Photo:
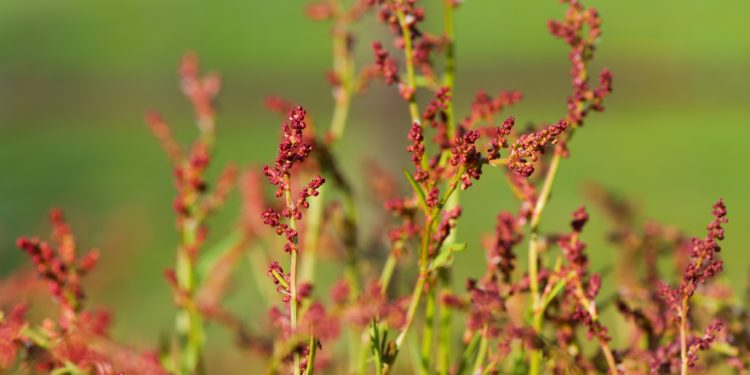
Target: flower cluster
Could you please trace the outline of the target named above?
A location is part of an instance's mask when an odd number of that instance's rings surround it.
[[[535,132],[521,135],[510,147],[510,152],[507,163],[510,170],[519,175],[525,177],[531,176],[535,170],[534,165],[544,153],[547,145],[556,143],[558,138],[568,127],[567,121],[562,120],[555,124],[541,129]]]
[[[494,236],[488,239],[485,244],[486,250],[487,271],[486,276],[489,280],[495,281],[498,276],[501,276],[503,282],[508,283],[511,279],[512,272],[515,268],[515,255],[513,248],[520,243],[523,237],[519,230],[518,220],[509,212],[501,212],[497,217],[497,222]]]
[[[389,52],[384,49],[381,42],[374,42],[372,46],[375,57],[375,67],[388,85],[392,85],[400,82],[400,78],[398,72],[397,62],[390,56]]]
[[[58,247],[54,248],[48,243],[35,238],[31,239],[24,237],[18,239],[17,246],[25,252],[34,264],[39,275],[49,284],[50,290],[55,299],[60,303],[64,311],[69,314],[75,314],[80,308],[80,304],[84,296],[81,284],[81,278],[94,268],[99,258],[99,250],[92,250],[80,258],[76,256],[77,249],[74,236],[64,218],[62,211],[58,209],[52,209],[49,216],[53,229],[52,238]]]
[[[433,100],[429,102],[422,114],[422,119],[428,123],[432,128],[436,129],[436,134],[433,141],[442,149],[448,149],[450,146],[450,140],[448,136],[448,120],[449,122],[447,111],[451,99],[450,89],[444,86],[437,91]]]
[[[602,100],[611,93],[612,75],[609,70],[603,69],[599,76],[599,85],[593,89],[589,87],[587,76],[587,69],[586,65],[593,57],[598,39],[601,34],[601,20],[595,7],[586,9],[579,0],[563,0],[570,5],[564,21],[551,20],[548,24],[550,32],[555,36],[564,40],[571,48],[570,56],[571,66],[570,74],[573,91],[572,95],[568,97],[568,115],[566,120],[575,126],[582,125],[584,118],[590,110],[603,111]]]
[[[471,113],[462,120],[461,126],[465,128],[471,128],[476,124],[482,122],[489,122],[493,120],[496,114],[500,113],[506,108],[523,100],[523,93],[516,91],[504,91],[499,93],[494,99],[484,91],[478,91],[474,99],[471,104]]]
[[[411,143],[407,148],[407,150],[411,155],[411,160],[416,169],[415,180],[421,182],[425,181],[429,176],[427,172],[422,169],[424,162],[425,148],[423,132],[423,128],[419,123],[415,122],[412,125],[408,134],[408,138]]]
[[[491,138],[489,147],[487,151],[487,159],[491,161],[496,160],[500,158],[500,150],[509,148],[508,137],[511,133],[515,124],[515,117],[510,116],[498,127],[495,130],[495,136]]]
[[[453,166],[461,166],[463,173],[461,176],[461,189],[465,190],[472,185],[472,179],[479,180],[482,173],[482,168],[483,160],[481,155],[477,150],[475,144],[480,136],[479,130],[471,130],[459,138],[457,136],[450,150],[452,154],[450,162]]]
[[[274,167],[264,166],[263,171],[269,182],[277,187],[276,193],[277,197],[287,196],[286,205],[280,212],[273,208],[268,208],[261,214],[264,223],[274,228],[277,234],[286,236],[287,242],[284,249],[288,253],[299,251],[296,222],[303,219],[303,210],[309,207],[308,198],[319,194],[318,190],[326,180],[320,176],[317,176],[305,186],[300,189],[296,200],[291,199],[291,171],[294,166],[304,162],[312,150],[312,146],[303,140],[303,131],[307,126],[305,120],[306,113],[304,109],[298,106],[289,113],[288,121],[282,124],[282,138],[278,148],[278,154]],[[283,223],[282,218],[288,219],[290,223]]]
[[[308,126],[305,120],[306,112],[302,107],[297,106],[290,111],[288,117],[288,121],[282,124],[282,139],[278,146],[278,153],[274,167],[266,166],[262,169],[271,184],[277,186],[276,196],[280,197],[286,192],[290,191],[289,182],[290,170],[297,164],[301,163],[305,160],[312,150],[312,146],[304,141],[303,136],[303,130]]]
[[[708,232],[705,238],[701,239],[695,238],[691,240],[689,256],[693,259],[684,271],[683,278],[680,288],[681,295],[688,297],[692,296],[700,284],[705,284],[707,280],[711,278],[721,271],[723,267],[723,261],[717,258],[718,253],[721,249],[717,242],[724,239],[724,231],[723,224],[727,223],[727,211],[723,199],[715,203],[712,212],[714,219],[707,227]]]
[[[40,279],[49,284],[51,296],[60,306],[59,318],[55,321],[52,316],[46,317],[42,324],[36,325],[27,319],[27,304],[16,304],[6,316],[0,311],[0,371],[22,368],[31,369],[36,373],[55,373],[70,372],[84,374],[98,374],[133,373],[152,375],[167,375],[166,371],[151,353],[141,354],[109,340],[109,328],[112,318],[108,311],[83,309],[84,293],[81,284],[81,278],[89,273],[97,264],[100,252],[93,250],[79,257],[75,238],[60,209],[52,209],[49,216],[53,228],[51,238],[55,246],[36,238],[19,237],[17,244],[30,258]]]
[[[204,132],[213,132],[215,112],[213,102],[220,90],[221,86],[221,80],[218,74],[214,73],[210,73],[204,76],[200,76],[200,68],[198,56],[192,53],[185,55],[179,68],[179,73],[181,81],[181,88],[184,94],[191,102],[194,108],[195,113],[199,125]]]

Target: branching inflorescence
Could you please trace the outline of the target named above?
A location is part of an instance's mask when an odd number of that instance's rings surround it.
[[[714,279],[723,269],[718,242],[724,238],[727,213],[723,199],[716,202],[706,237],[691,239],[673,227],[649,221],[640,226],[634,209],[595,186],[588,194],[615,222],[611,242],[621,248],[615,274],[593,271],[589,248],[583,238],[590,215],[584,206],[573,212],[569,228],[561,233],[542,230],[542,219],[563,159],[568,158],[571,139],[592,112],[601,112],[612,89],[612,74],[604,68],[593,81],[589,69],[602,33],[599,13],[576,0],[562,0],[568,6],[564,19],[549,21],[549,32],[569,45],[571,90],[564,113],[545,124],[519,129],[516,117],[502,114],[524,98],[517,90],[477,92],[464,117],[456,114],[454,14],[461,1],[443,0],[442,31],[432,34],[423,21],[428,17],[419,0],[323,0],[307,6],[310,19],[331,23],[332,67],[325,75],[332,88],[333,107],[328,128],[317,134],[305,109],[279,96],[268,97],[266,107],[283,117],[275,162],[262,168],[247,167],[242,173],[230,164],[213,183],[208,176],[216,144],[215,101],[221,86],[218,74],[201,75],[196,55],[186,55],[179,69],[180,87],[194,109],[199,135],[188,149],[177,143],[163,117],[151,112],[146,120],[173,165],[176,197],[173,203],[179,237],[175,265],[164,272],[177,306],[175,333],[158,353],[141,354],[111,341],[106,331],[110,315],[85,308],[82,278],[96,266],[99,252],[93,251],[79,258],[71,230],[58,210],[52,211],[53,243],[22,237],[18,241],[60,307],[60,317],[37,326],[27,321],[24,303],[0,315],[0,369],[63,374],[202,374],[216,371],[206,368],[206,322],[219,323],[235,336],[238,346],[271,374],[410,373],[447,375],[517,373],[666,374],[731,367],[745,374],[750,366],[750,335],[745,327],[750,307],[737,305]],[[387,169],[372,161],[366,169],[369,193],[361,193],[344,170],[338,145],[344,140],[352,101],[378,80],[404,99],[402,135],[410,161],[402,173],[410,189],[405,195]],[[501,173],[517,201],[497,214],[494,231],[483,240],[486,267],[461,283],[454,283],[454,258],[477,256],[461,238],[460,218],[470,214],[461,205],[461,195],[490,173]],[[257,324],[257,308],[233,312],[222,305],[237,264],[247,258],[259,297],[247,305],[268,307],[268,324]],[[208,241],[208,218],[225,204],[235,184],[242,196],[242,210],[237,227],[215,245]],[[372,14],[391,32],[391,42],[373,41],[370,63],[356,64],[354,23]],[[360,206],[373,203],[383,218],[362,220]],[[675,261],[676,281],[659,265],[665,253]],[[266,199],[262,176],[273,186],[275,199]],[[323,263],[327,278],[315,278]],[[611,325],[616,313],[622,317],[619,325]],[[410,367],[405,352],[414,352]]]

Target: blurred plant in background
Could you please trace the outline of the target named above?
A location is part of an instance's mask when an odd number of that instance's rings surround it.
[[[332,23],[333,69],[326,74],[335,100],[330,124],[324,132],[306,110],[281,97],[268,97],[266,107],[284,117],[275,162],[261,170],[250,166],[241,173],[231,164],[211,183],[207,173],[217,149],[215,100],[221,85],[217,74],[201,75],[196,55],[186,55],[179,69],[180,87],[193,106],[199,135],[187,153],[159,114],[149,113],[146,121],[172,163],[177,196],[174,201],[178,242],[174,267],[164,271],[177,307],[173,334],[167,335],[158,350],[141,353],[109,338],[109,314],[84,308],[80,279],[95,267],[99,256],[96,250],[78,258],[73,234],[58,209],[50,214],[56,248],[38,239],[19,238],[18,245],[29,257],[59,307],[59,317],[46,311],[41,325],[27,317],[25,304],[16,304],[0,317],[0,369],[22,373],[49,372],[59,374],[194,374],[215,373],[205,360],[209,322],[221,325],[236,338],[237,347],[271,373],[416,373],[425,374],[564,373],[660,374],[735,370],[746,374],[750,356],[749,305],[732,298],[732,288],[711,281],[723,268],[718,241],[723,240],[728,213],[723,200],[716,201],[705,238],[692,238],[669,226],[650,221],[641,227],[630,205],[593,184],[587,195],[610,215],[615,226],[610,240],[623,249],[615,271],[618,282],[603,296],[603,274],[592,270],[582,232],[590,217],[584,206],[573,212],[569,231],[542,231],[540,224],[574,134],[579,132],[589,114],[604,111],[604,100],[612,92],[612,74],[605,68],[593,80],[589,70],[602,33],[599,13],[576,0],[566,0],[565,18],[548,22],[549,31],[569,46],[571,92],[567,98],[567,112],[552,124],[531,124],[521,130],[514,116],[499,116],[524,98],[519,91],[502,91],[494,97],[480,90],[463,120],[455,113],[456,69],[454,18],[460,1],[442,1],[442,29],[437,35],[426,32],[425,11],[416,0],[331,0],[307,6],[309,18]],[[378,78],[396,89],[412,122],[404,127],[412,166],[402,171],[411,193],[400,197],[397,179],[374,161],[369,167],[367,191],[357,191],[341,166],[344,155],[337,145],[346,134],[352,102]],[[485,273],[472,271],[463,288],[456,287],[454,259],[471,256],[459,230],[463,194],[488,171],[503,175],[517,206],[498,213],[495,233],[485,238]],[[260,298],[250,305],[269,309],[267,324],[248,323],[246,312],[225,307],[227,292],[242,260],[248,259]],[[393,33],[393,43],[374,42],[374,64],[356,65],[354,24],[372,13]],[[238,223],[223,240],[209,242],[208,219],[223,206],[236,186],[243,199]],[[379,221],[364,229],[358,194],[379,202]],[[319,281],[322,255],[339,261],[334,284]],[[3,305],[23,299],[24,289],[1,299]],[[267,199],[262,174],[275,189],[276,200]],[[673,273],[665,272],[664,261],[674,261]],[[20,271],[6,283],[29,276]],[[518,265],[519,254],[529,262],[524,268]],[[621,316],[605,320],[604,313]]]

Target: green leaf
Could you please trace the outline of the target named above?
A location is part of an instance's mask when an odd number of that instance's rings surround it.
[[[551,290],[549,294],[545,296],[544,300],[542,302],[541,308],[542,310],[546,309],[547,305],[559,294],[568,282],[568,277],[565,277],[557,281]]]
[[[476,332],[470,341],[465,348],[461,356],[457,371],[456,371],[455,375],[462,375],[466,369],[468,364],[474,356],[477,349],[477,346],[480,340],[480,334]]]
[[[196,267],[196,274],[198,282],[198,285],[201,285],[206,276],[225,255],[234,249],[235,245],[241,240],[241,234],[240,230],[235,230],[218,243],[211,247],[202,251]]]
[[[418,183],[408,171],[404,169],[403,172],[415,192],[416,192],[421,204],[424,211],[427,212],[428,208],[426,201],[426,193]]]
[[[454,257],[453,256],[454,253],[462,251],[466,249],[466,243],[453,243],[449,245],[444,247],[441,252],[434,258],[430,266],[430,270],[434,270],[440,268],[447,267],[452,265]]]

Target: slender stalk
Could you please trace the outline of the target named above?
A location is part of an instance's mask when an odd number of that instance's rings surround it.
[[[437,366],[438,374],[443,375],[448,375],[449,369],[451,348],[452,330],[452,310],[446,306],[440,306],[439,313],[438,349],[437,352]],[[450,290],[450,276],[449,272],[442,272],[439,276],[443,291]]]
[[[347,249],[346,260],[345,275],[350,286],[351,295],[355,296],[359,294],[361,288],[360,284],[359,261],[357,231],[358,225],[357,217],[358,219],[357,208],[351,189],[341,189],[343,194],[345,221],[347,226],[346,231],[350,232],[343,238]]]
[[[529,247],[528,262],[530,287],[532,310],[533,314],[532,319],[532,328],[537,334],[541,333],[543,316],[544,312],[540,307],[540,302],[538,279],[538,260],[537,235],[535,231],[531,233],[531,237]],[[530,351],[530,366],[529,373],[533,375],[540,374],[542,354],[538,349],[532,347]]]
[[[317,347],[316,340],[314,335],[310,335],[309,345],[309,352],[307,364],[305,371],[305,375],[314,375],[314,365],[317,351]]]
[[[561,156],[560,152],[555,152],[550,163],[543,185],[542,189],[536,202],[530,223],[530,235],[528,261],[533,318],[532,327],[537,334],[541,333],[543,325],[543,318],[544,312],[540,305],[541,301],[539,293],[538,274],[539,257],[538,246],[538,227],[541,215],[549,199],[550,193],[558,172]],[[530,351],[530,374],[535,375],[540,374],[542,356],[538,349],[532,348]]]
[[[350,22],[341,8],[341,0],[333,0],[329,2],[335,15],[332,36],[333,41],[332,50],[333,69],[341,84],[333,90],[334,104],[333,114],[325,142],[329,148],[333,147],[342,137],[346,128],[354,86],[353,78],[355,66],[348,45],[347,38],[350,26]],[[308,227],[306,231],[304,241],[305,255],[303,259],[302,274],[304,279],[313,282],[315,277],[315,267],[319,242],[324,202],[325,188],[321,187],[319,191],[320,196],[316,203],[311,203],[311,208],[308,214]],[[347,220],[356,215],[353,204],[347,204],[345,208],[347,212]],[[347,262],[348,279],[352,279],[351,274],[356,273],[356,269],[352,270],[352,264],[356,264],[356,260]],[[351,194],[347,189],[341,189],[346,196],[347,201],[353,201]],[[354,286],[359,286],[355,277],[352,281]],[[350,249],[350,253],[355,253],[356,249]]]
[[[335,17],[332,36],[333,40],[332,50],[333,54],[333,65],[334,71],[341,83],[334,91],[335,106],[329,131],[329,137],[328,142],[332,144],[341,138],[345,129],[349,112],[351,99],[354,88],[353,78],[355,69],[354,62],[350,52],[347,39],[350,27],[350,20],[342,13],[341,4],[341,0],[330,1]]]
[[[318,198],[311,202],[306,217],[305,233],[303,240],[303,248],[305,251],[305,256],[303,257],[300,278],[306,281],[313,282],[315,278],[316,264],[318,247],[322,228],[323,214],[325,202],[325,197],[327,193],[328,187],[325,184],[318,189]]]
[[[333,70],[340,83],[333,91],[334,107],[330,125],[324,141],[329,149],[333,148],[343,136],[346,127],[355,86],[354,79],[355,65],[349,46],[348,38],[351,21],[342,8],[342,0],[329,0],[334,16],[334,22],[332,30],[332,52]],[[304,279],[313,282],[315,277],[317,255],[322,226],[326,187],[319,190],[319,198],[313,203],[308,215],[308,224],[304,239],[305,257],[303,257],[302,274]],[[350,296],[356,296],[359,292],[359,285],[358,260],[356,235],[352,235],[352,241],[345,241],[347,246],[347,259],[345,271],[345,276],[350,286]],[[348,229],[356,232],[357,210],[351,190],[344,186],[339,186],[345,201],[344,207],[347,224],[351,227]],[[356,352],[356,335],[350,335],[352,353]]]
[[[445,68],[443,78],[443,85],[449,88],[452,97],[454,96],[455,78],[455,58],[454,35],[454,13],[455,7],[452,0],[444,0],[443,10],[444,28],[444,35],[446,40],[445,51]],[[455,135],[455,119],[453,107],[453,100],[451,97],[446,109],[448,133],[451,138]]]
[[[434,288],[431,288],[426,299],[424,331],[422,336],[421,359],[420,373],[426,375],[430,374],[430,364],[431,360],[434,335],[434,331],[436,303],[437,294],[435,292]]]
[[[600,344],[601,348],[609,367],[611,375],[618,375],[619,373],[613,353],[609,345],[606,341],[600,339]]]
[[[587,297],[582,285],[579,280],[576,284],[576,294],[582,307],[587,310],[593,322],[599,322],[599,317],[595,302],[591,300]],[[608,343],[602,337],[597,337],[597,340],[608,364],[610,374],[615,375],[619,374],[614,356]],[[682,362],[685,367],[687,362]],[[686,366],[684,371],[687,371]]]
[[[442,200],[439,209],[427,220],[420,250],[419,267],[419,276],[413,292],[407,312],[407,318],[406,323],[396,340],[396,353],[397,355],[414,320],[429,273],[428,264],[428,253],[431,231],[436,218],[439,212],[456,189],[457,184],[455,180],[449,187]],[[396,7],[396,13],[404,41],[404,47],[407,75],[407,86],[410,92],[409,101],[409,111],[412,122],[421,123],[418,106],[415,93],[417,85],[416,84],[412,36],[404,14],[400,7]],[[445,81],[452,90],[454,83],[454,67],[453,50],[451,46],[447,55],[447,64]],[[446,34],[451,36],[451,45],[452,40],[453,26],[452,9],[445,12]],[[429,337],[430,347],[432,339],[432,328],[428,328],[426,333]],[[450,110],[450,124],[454,123],[451,103]],[[404,5],[404,0],[395,0],[398,5]],[[453,8],[446,0],[445,7]],[[451,125],[450,129],[454,132],[455,126]],[[426,158],[421,161],[426,165]],[[390,258],[386,265],[390,265]],[[431,322],[435,317],[430,317]],[[459,172],[457,176],[464,172]]]
[[[195,296],[197,289],[196,272],[195,267],[199,233],[206,216],[206,212],[202,211],[205,193],[197,190],[190,193],[197,195],[187,209],[188,215],[179,222],[180,245],[177,251],[175,269],[178,286],[183,294],[184,301],[179,307],[176,318],[176,329],[179,337],[180,349],[180,360],[178,366],[182,374],[204,374],[202,355],[205,336],[202,316],[196,305]],[[208,153],[212,154],[215,137],[215,120],[213,116],[208,114],[201,114],[197,120],[200,142],[204,144]]]
[[[396,13],[404,42],[404,50],[406,63],[407,77],[407,86],[411,93],[408,99],[409,101],[409,111],[412,122],[420,123],[420,118],[418,106],[415,93],[416,86],[413,46],[412,35],[411,31],[407,23],[405,15],[399,6],[396,6]],[[404,5],[404,0],[396,0],[398,5]]]
[[[428,250],[430,239],[430,234],[434,223],[434,219],[429,219],[425,226],[420,249],[419,268],[418,278],[410,300],[410,304],[407,311],[406,323],[397,337],[395,343],[395,352],[394,356],[398,355],[415,317],[417,310],[419,306],[426,282],[429,276],[429,271],[427,263]]]
[[[297,305],[297,257],[297,252],[293,251],[291,255],[290,263],[290,295],[290,319],[292,332],[296,332],[297,328],[297,316],[298,312]],[[298,375],[300,372],[300,359],[299,355],[295,350],[294,357],[294,374]]]
[[[680,335],[680,344],[681,366],[681,375],[686,375],[688,372],[687,333],[687,315],[689,307],[687,297],[683,297],[680,314],[680,323],[679,327]]]
[[[263,305],[267,305],[270,301],[274,300],[275,294],[275,290],[263,287],[267,281],[266,276],[267,265],[270,261],[267,252],[267,246],[259,244],[252,249],[246,252],[246,259],[252,269],[251,275],[253,276],[257,289],[258,293],[263,300]]]
[[[292,240],[294,245],[290,255],[290,279],[289,283],[290,297],[290,321],[292,336],[297,332],[298,308],[297,303],[298,297],[297,288],[298,266],[298,239],[296,235]],[[294,211],[294,204],[291,196],[289,176],[285,176],[285,185],[287,188],[284,192],[285,195],[286,205],[290,210]],[[300,375],[300,358],[299,353],[295,350],[293,361],[293,374]],[[293,214],[290,219],[290,226],[292,230],[297,231],[297,221]]]
[[[426,282],[430,275],[428,255],[432,231],[441,211],[456,190],[458,180],[464,172],[463,166],[458,171],[453,180],[449,185],[448,190],[443,194],[437,208],[432,212],[425,212],[426,221],[420,248],[419,267],[418,279],[412,294],[407,312],[406,323],[397,337],[395,344],[396,345],[395,352],[397,356],[408,332],[412,324],[419,306]]]
[[[530,221],[530,227],[533,232],[537,232],[541,215],[549,199],[552,187],[556,178],[561,159],[561,155],[559,152],[555,152],[553,156],[543,184],[543,186],[536,203],[532,217]]]
[[[455,79],[454,14],[455,7],[452,0],[443,0],[443,10],[444,36],[446,41],[445,50],[445,68],[443,78],[443,85],[448,88],[451,96],[445,108],[447,132],[450,139],[454,138],[456,133],[455,117],[454,113]],[[448,375],[450,359],[450,345],[452,337],[452,311],[446,306],[441,306],[439,312],[438,350],[437,357],[438,363],[437,367],[439,375]],[[451,291],[451,269],[441,270],[439,281],[442,291]],[[460,197],[460,191],[456,191],[450,197],[446,205],[449,210],[459,205]],[[454,229],[446,240],[446,245],[450,246],[456,240],[458,230]],[[441,162],[447,162],[448,150],[445,151]]]
[[[462,375],[466,368],[469,359],[476,348],[481,339],[481,335],[476,332],[468,344],[467,344],[458,364],[457,369],[454,375]]]
[[[487,355],[488,347],[487,329],[489,328],[485,325],[482,332],[480,341],[479,345],[479,349],[476,357],[473,369],[472,374],[478,374],[482,373],[483,366]]]
[[[396,266],[397,264],[397,257],[391,253],[386,260],[380,275],[379,281],[381,288],[381,294],[384,295],[386,294]],[[367,359],[367,353],[370,349],[369,344],[370,338],[368,333],[366,330],[361,336],[361,346],[359,358],[359,365],[357,373],[361,375],[364,375],[365,369],[365,363]],[[378,374],[382,373],[383,369],[383,364],[376,359],[375,367]],[[374,319],[371,324],[379,325],[378,319]]]
[[[397,263],[397,259],[395,255],[391,254],[387,258],[382,270],[381,275],[379,280],[381,288],[381,291],[384,295],[388,289],[391,280]]]
[[[425,269],[420,271],[417,282],[413,291],[407,313],[406,323],[397,337],[395,344],[397,354],[402,346],[408,332],[412,324],[422,296],[428,274],[425,266]]]

